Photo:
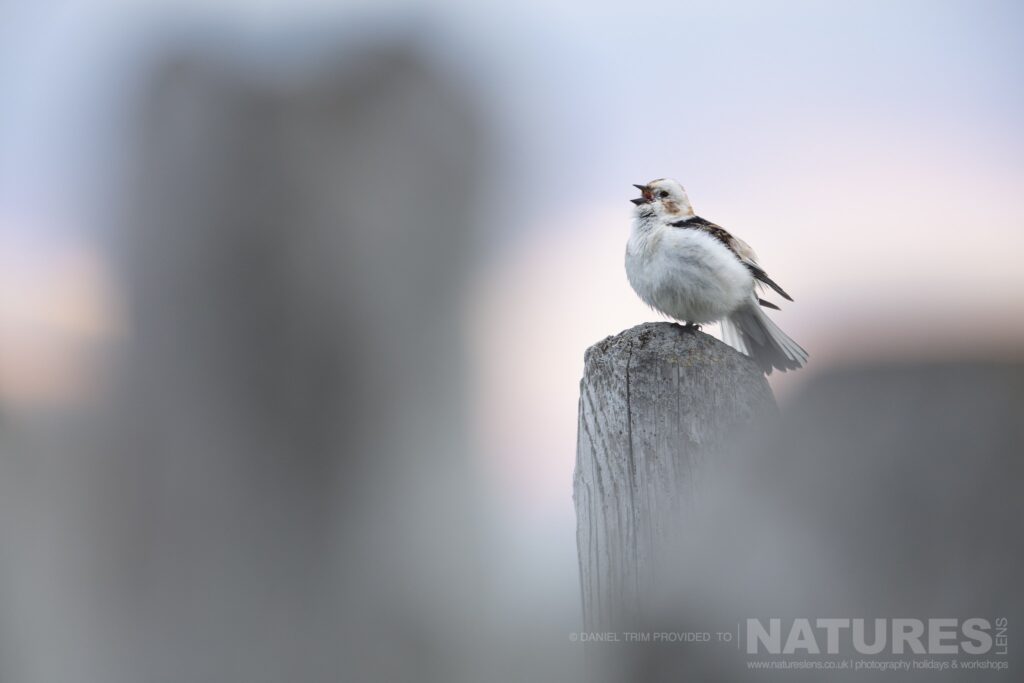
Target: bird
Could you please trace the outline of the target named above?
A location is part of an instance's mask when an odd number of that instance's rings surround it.
[[[777,326],[762,308],[780,309],[777,305],[760,297],[758,290],[768,287],[787,301],[794,300],[761,267],[752,247],[722,227],[696,215],[684,187],[672,178],[660,178],[643,185],[635,184],[642,196],[630,200],[635,206],[631,232],[626,247],[625,264],[628,281],[640,299],[657,311],[684,324],[687,329],[699,330],[702,324],[720,321],[723,340],[755,361],[763,372],[795,370],[807,364],[808,353]]]

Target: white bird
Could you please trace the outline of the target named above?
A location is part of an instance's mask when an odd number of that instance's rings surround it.
[[[762,306],[778,309],[776,305],[758,297],[755,287],[767,285],[787,300],[793,300],[758,264],[755,253],[748,245],[719,226],[695,215],[683,186],[673,179],[657,179],[645,185],[635,185],[643,196],[632,201],[636,206],[632,230],[626,249],[625,265],[630,284],[643,301],[656,310],[692,328],[699,329],[700,324],[720,321],[724,341],[749,356],[769,375],[774,368],[783,371],[802,367],[808,360],[807,352],[778,328],[762,310]]]

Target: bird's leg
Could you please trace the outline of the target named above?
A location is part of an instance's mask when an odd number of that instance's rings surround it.
[[[682,326],[685,330],[689,331],[700,332],[702,328],[700,324],[693,323],[688,321]]]

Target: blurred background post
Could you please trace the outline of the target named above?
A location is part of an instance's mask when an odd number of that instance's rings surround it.
[[[6,473],[8,588],[17,598],[6,645],[21,654],[3,658],[4,680],[238,680],[470,680],[480,601],[480,550],[473,497],[479,491],[468,463],[459,296],[467,274],[472,208],[484,162],[474,108],[459,88],[401,44],[330,54],[284,78],[249,56],[227,53],[214,44],[171,41],[141,74],[130,108],[114,267],[125,285],[127,336],[109,359],[107,387],[82,419],[47,433],[47,450],[8,454],[22,463]]]

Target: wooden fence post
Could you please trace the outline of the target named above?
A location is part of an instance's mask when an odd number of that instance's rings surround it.
[[[574,486],[584,631],[604,632],[635,623],[642,614],[643,597],[666,559],[667,546],[685,522],[686,506],[692,501],[708,461],[721,451],[737,428],[763,412],[775,410],[774,398],[765,377],[750,359],[708,335],[670,323],[645,323],[604,340],[587,349],[580,391],[577,453]]]

